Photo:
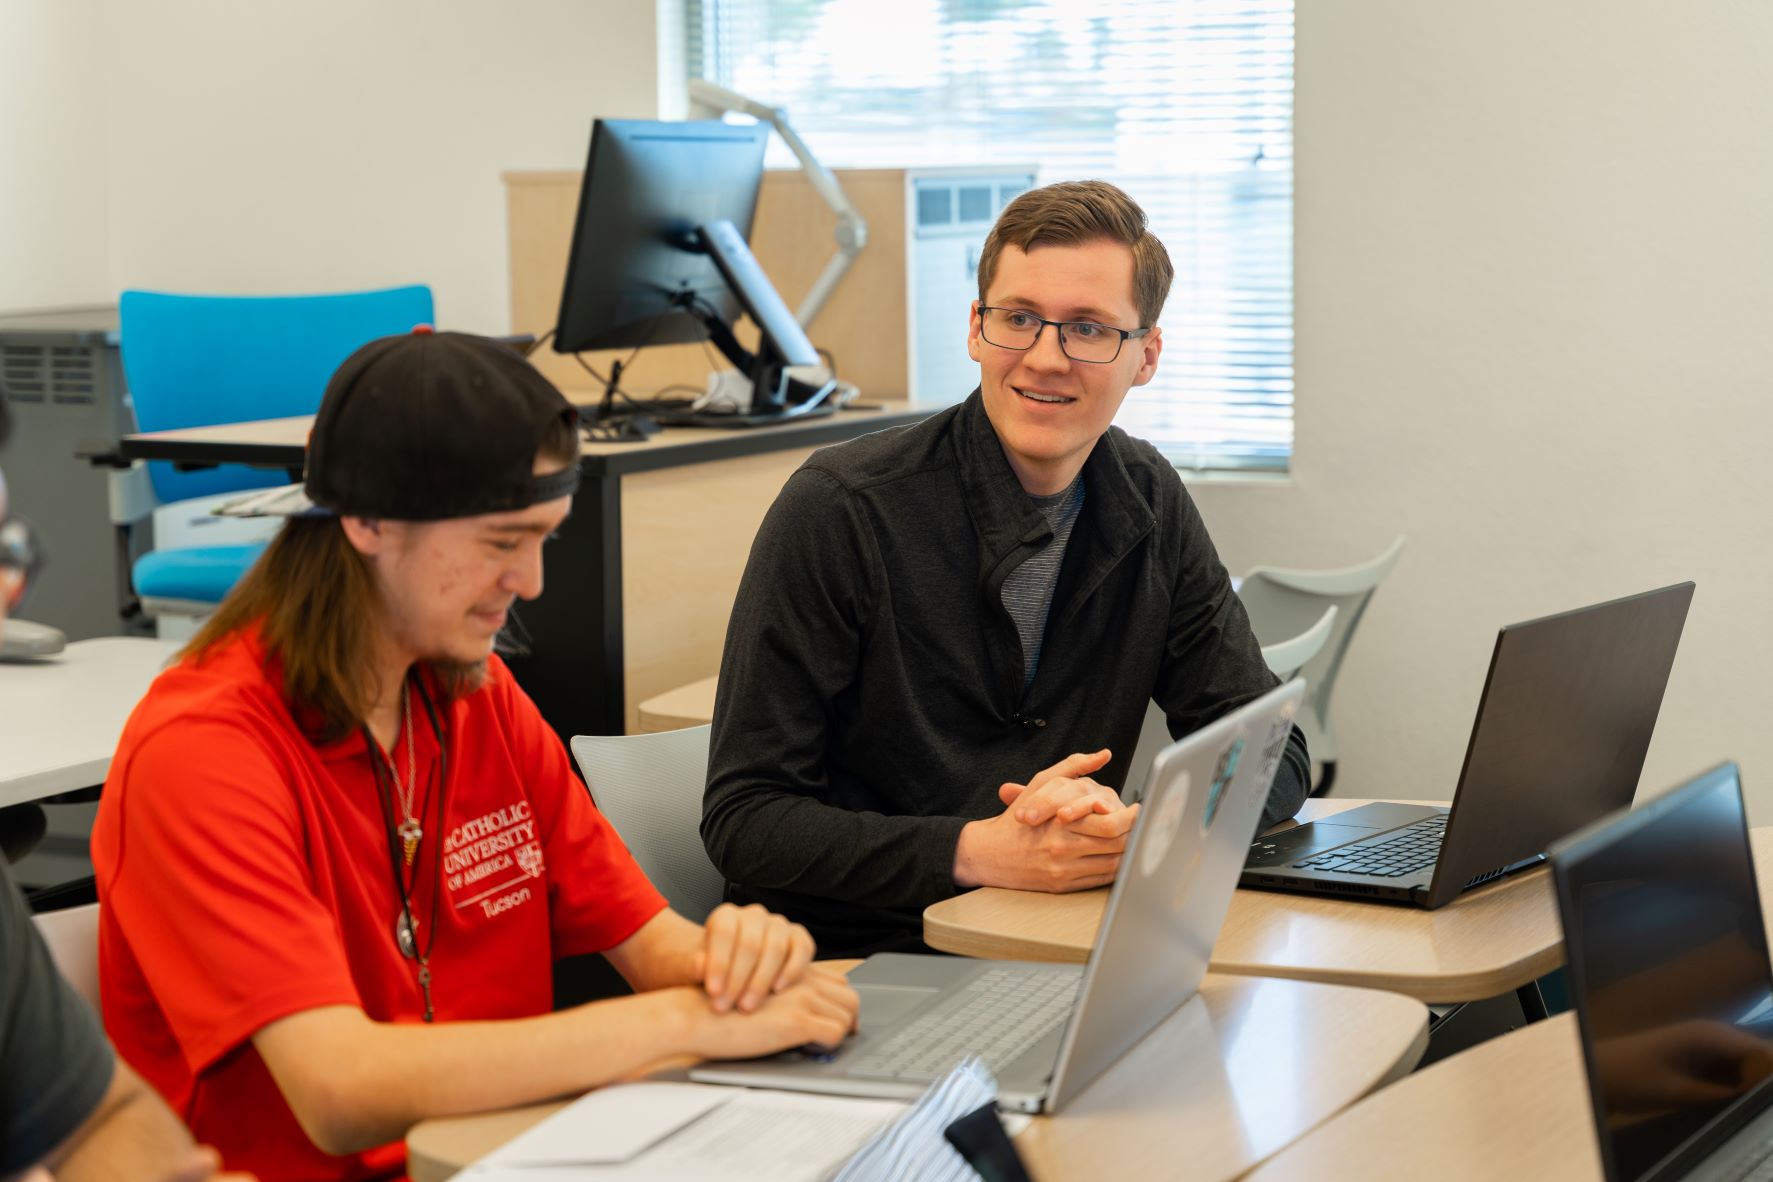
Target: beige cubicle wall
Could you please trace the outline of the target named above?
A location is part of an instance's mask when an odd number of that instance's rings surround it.
[[[812,451],[799,449],[623,476],[624,601],[626,733],[639,732],[637,708],[643,700],[717,673],[728,618],[751,543],[768,507],[787,478]]]
[[[635,732],[639,701],[716,673],[728,617],[755,531],[783,483],[811,450],[796,449],[623,476],[622,511],[626,730]],[[857,384],[865,401],[903,402],[907,386],[906,356],[905,175],[902,170],[850,170],[837,173],[848,195],[868,221],[869,242],[808,333],[816,344],[832,352],[842,378]],[[513,332],[543,333],[555,324],[580,189],[579,172],[506,172]],[[754,252],[790,306],[796,306],[833,253],[833,216],[799,172],[766,173],[751,240]],[[647,348],[629,370],[622,386],[639,394],[674,385],[705,385],[711,350],[697,344]],[[602,390],[577,362],[544,346],[532,360],[576,402],[594,401]],[[585,362],[603,374],[624,352],[584,354]],[[748,323],[740,326],[740,339],[753,344],[756,335]]]

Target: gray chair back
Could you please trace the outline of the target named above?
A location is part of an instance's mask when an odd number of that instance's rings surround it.
[[[725,882],[709,858],[699,834],[711,728],[707,725],[660,733],[620,736],[575,736],[569,745],[599,809],[607,817],[644,871],[677,913],[699,924],[722,901]]]
[[[1242,579],[1238,592],[1259,643],[1266,646],[1302,635],[1320,620],[1327,606],[1337,607],[1337,614],[1323,647],[1297,671],[1307,682],[1307,695],[1297,721],[1305,733],[1314,759],[1333,764],[1338,755],[1334,731],[1329,722],[1329,703],[1339,671],[1357,626],[1375,589],[1394,567],[1406,542],[1401,535],[1381,554],[1370,561],[1342,569],[1317,571],[1256,567]]]

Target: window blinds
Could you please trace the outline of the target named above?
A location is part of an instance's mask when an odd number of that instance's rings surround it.
[[[1165,351],[1154,382],[1131,393],[1117,421],[1186,468],[1285,470],[1293,443],[1292,178],[1293,10],[1291,0],[894,0],[687,0],[688,71],[787,110],[796,128],[825,163],[838,168],[1038,163],[1041,182],[1099,176],[1121,185],[1143,205],[1178,274],[1163,316]],[[793,165],[784,148],[772,141],[772,164]]]

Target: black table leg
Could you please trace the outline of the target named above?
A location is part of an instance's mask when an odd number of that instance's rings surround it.
[[[1543,1020],[1547,1017],[1548,1011],[1539,986],[1539,982],[1536,980],[1519,987],[1516,992],[1524,1020],[1529,1024]]]
[[[621,550],[621,476],[584,474],[570,516],[544,551],[544,591],[536,601],[519,604],[513,611],[521,627],[512,629],[520,640],[527,633],[528,654],[508,657],[514,675],[563,742],[578,734],[622,734],[625,729],[624,657]]]

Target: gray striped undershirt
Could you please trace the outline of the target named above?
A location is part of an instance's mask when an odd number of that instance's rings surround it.
[[[1020,565],[1006,578],[1001,591],[1002,602],[1018,628],[1024,657],[1024,691],[1030,686],[1035,676],[1054,591],[1068,541],[1084,501],[1084,484],[1081,472],[1070,487],[1057,494],[1030,497],[1052,528],[1054,537],[1043,549]]]

